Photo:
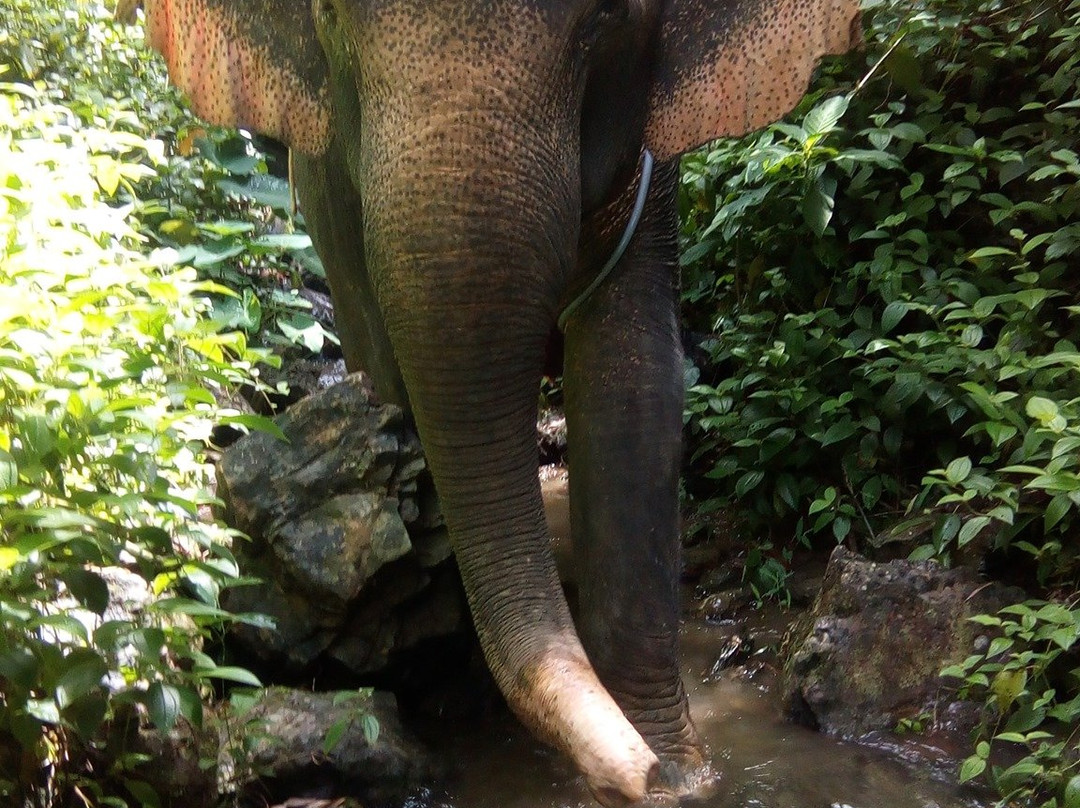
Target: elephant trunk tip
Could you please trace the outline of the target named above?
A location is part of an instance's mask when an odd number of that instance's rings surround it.
[[[548,658],[535,669],[529,688],[539,697],[534,703],[546,705],[539,716],[521,715],[526,722],[534,725],[539,717],[538,734],[548,737],[572,757],[597,801],[608,808],[623,808],[641,803],[660,780],[661,762],[600,683],[586,661]]]

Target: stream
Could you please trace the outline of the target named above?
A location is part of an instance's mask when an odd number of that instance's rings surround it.
[[[992,802],[955,783],[955,762],[915,738],[885,739],[877,747],[838,741],[782,719],[774,667],[755,663],[710,675],[718,650],[727,643],[733,627],[692,621],[683,626],[682,638],[683,672],[690,696],[692,715],[706,743],[713,767],[722,774],[716,794],[693,804],[694,808],[983,808]],[[508,713],[468,727],[444,728],[443,753],[450,759],[451,774],[447,790],[431,803],[429,797],[412,805],[432,804],[445,808],[596,808],[570,763],[533,740]]]
[[[774,651],[793,616],[775,608],[755,611],[744,620],[709,622],[688,611],[681,633],[682,668],[694,719],[705,741],[713,767],[722,776],[714,796],[693,803],[694,808],[983,808],[993,801],[955,783],[957,761],[917,736],[883,736],[871,745],[842,742],[788,722],[782,716]],[[411,805],[438,805],[447,808],[596,808],[580,778],[566,760],[533,740],[511,715],[502,713],[468,725],[443,726],[434,740],[451,765],[448,788],[433,801],[430,794]],[[717,657],[735,633],[753,638],[754,648],[765,649],[743,665],[714,671]],[[562,492],[545,485],[549,521],[556,538],[564,533]]]

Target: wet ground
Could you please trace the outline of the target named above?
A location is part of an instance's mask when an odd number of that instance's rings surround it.
[[[692,714],[706,742],[713,767],[722,775],[716,795],[693,805],[697,808],[975,808],[991,805],[991,801],[955,784],[956,761],[916,737],[880,737],[874,746],[837,741],[784,720],[781,711],[774,654],[793,615],[789,612],[741,610],[737,620],[706,620],[696,608],[693,593],[688,593],[687,616],[682,632],[683,675],[690,695]],[[450,761],[451,775],[447,792],[433,801],[455,808],[582,808],[595,806],[576,773],[563,758],[535,742],[510,715],[499,713],[479,722],[440,725],[436,741]],[[715,664],[735,634],[751,638],[754,651],[743,663],[721,668]],[[560,483],[547,481],[544,487],[554,534],[563,533]]]
[[[774,668],[751,657],[749,664],[712,672],[718,649],[726,646],[734,627],[689,620],[682,635],[683,669],[691,700],[692,714],[706,742],[714,768],[721,773],[720,787],[712,798],[694,804],[696,808],[972,808],[990,805],[954,783],[955,762],[915,739],[882,739],[880,748],[836,741],[782,719]],[[536,743],[509,715],[491,717],[479,725],[447,727],[441,745],[449,758],[452,771],[448,791],[435,802],[458,808],[587,808],[595,807],[578,776],[565,760]],[[771,628],[754,629],[757,644],[769,641]],[[916,758],[915,764],[904,762],[903,757]]]

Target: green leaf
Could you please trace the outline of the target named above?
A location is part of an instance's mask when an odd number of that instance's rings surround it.
[[[182,700],[179,691],[174,687],[155,680],[148,688],[145,697],[145,702],[150,719],[157,728],[164,731],[171,730],[181,713]]]
[[[967,255],[967,261],[976,262],[983,259],[1000,256],[1015,256],[1013,251],[1005,248],[989,246],[976,249]]]
[[[1006,713],[1027,685],[1027,672],[1023,670],[1004,670],[997,673],[992,681],[990,690],[994,694],[998,710],[1002,713]]]
[[[1028,416],[1039,421],[1045,426],[1052,422],[1059,414],[1059,409],[1056,403],[1049,399],[1038,396],[1032,396],[1028,401],[1026,405],[1025,410]]]
[[[139,803],[140,808],[162,808],[161,800],[156,790],[148,783],[141,780],[126,779],[123,781],[125,787]]]
[[[736,484],[735,489],[736,496],[743,498],[752,490],[758,486],[764,478],[764,472],[757,470],[749,471],[742,475]]]
[[[288,181],[269,174],[254,174],[239,182],[233,179],[220,180],[216,186],[223,191],[243,197],[283,212],[289,212],[292,206],[292,195]]]
[[[1015,437],[1018,433],[1017,428],[1011,425],[991,421],[984,424],[986,432],[993,442],[995,447],[1001,446],[1001,444]]]
[[[887,130],[897,138],[920,143],[926,141],[926,131],[916,124],[904,121],[894,124]]]
[[[1044,531],[1048,533],[1066,516],[1071,509],[1073,504],[1068,494],[1061,493],[1054,496],[1048,504],[1044,513]]]
[[[380,735],[380,725],[376,716],[370,713],[365,713],[361,721],[362,730],[366,741],[369,746],[374,746],[377,742]]]
[[[974,167],[974,163],[967,161],[959,161],[948,166],[945,170],[942,178],[947,181],[966,173]]]
[[[62,711],[63,719],[73,725],[80,737],[88,740],[92,738],[102,725],[108,710],[108,703],[104,692],[92,692],[76,701]]]
[[[203,703],[199,692],[194,687],[186,686],[177,688],[179,699],[179,712],[191,725],[197,728],[203,728]]]
[[[966,521],[960,529],[957,538],[957,543],[958,547],[964,547],[969,543],[990,523],[991,519],[989,516],[977,516]]]
[[[824,176],[818,178],[807,186],[802,200],[801,209],[804,219],[813,232],[819,237],[823,236],[829,223],[832,219],[835,203],[836,181]]]
[[[273,234],[260,236],[252,242],[256,246],[285,251],[302,250],[311,247],[311,239],[307,234],[298,233],[294,234]]]
[[[830,426],[821,440],[821,446],[824,447],[840,442],[849,438],[856,433],[857,429],[856,425],[849,419],[845,419]]]
[[[55,688],[55,698],[57,706],[62,710],[100,686],[108,671],[104,661],[99,658],[94,658],[77,665],[64,672],[60,677]]]
[[[0,548],[0,572],[10,570],[14,565],[18,563],[22,555],[18,549],[13,547],[4,546]]]
[[[964,760],[959,773],[959,782],[964,783],[969,781],[982,774],[986,767],[987,763],[984,758],[977,756],[973,756]]]
[[[910,309],[910,304],[904,301],[897,300],[889,303],[883,312],[881,321],[882,331],[887,334],[891,332],[899,323]]]
[[[195,669],[194,674],[200,678],[216,678],[240,683],[256,687],[262,687],[262,684],[256,676],[248,670],[238,667],[220,666],[220,667],[201,669]]]
[[[288,442],[288,438],[277,423],[269,417],[252,414],[222,415],[218,423],[239,425],[251,430],[265,432],[284,442]]]
[[[937,553],[935,547],[931,544],[924,544],[915,548],[908,556],[908,560],[913,561],[922,561],[931,559],[935,557]]]
[[[322,743],[322,750],[324,754],[329,755],[336,749],[353,720],[349,716],[338,719],[327,730]]]
[[[1021,733],[1007,732],[1003,732],[994,736],[995,740],[1013,743],[1026,743],[1028,739],[1027,735]]]
[[[847,95],[839,95],[828,98],[806,114],[802,126],[809,135],[825,134],[834,130],[848,108],[850,100]]]
[[[1046,717],[1046,708],[1035,708],[1029,705],[1025,705],[1010,716],[1004,727],[1005,731],[1020,732],[1027,732],[1042,724]]]
[[[59,710],[54,699],[31,699],[26,702],[26,713],[41,722],[47,724],[59,724],[61,719]]]
[[[84,607],[98,615],[103,615],[109,603],[109,591],[107,583],[102,576],[92,571],[81,568],[74,568],[65,572],[61,577],[70,592]]]
[[[37,659],[29,649],[16,647],[0,654],[0,676],[27,691],[33,688],[37,683],[39,664]]]
[[[0,494],[16,487],[19,481],[18,472],[18,466],[13,456],[5,450],[0,447]]]
[[[56,630],[48,634],[61,639],[67,639],[62,637],[63,633],[87,642],[89,636],[86,626],[74,617],[66,614],[56,614],[39,617],[32,622],[38,626]]]
[[[1080,808],[1080,774],[1071,777],[1067,783],[1063,792],[1063,804],[1064,808]]]
[[[955,485],[960,483],[968,478],[972,470],[972,463],[969,457],[964,456],[952,460],[945,469],[945,476],[948,481]]]

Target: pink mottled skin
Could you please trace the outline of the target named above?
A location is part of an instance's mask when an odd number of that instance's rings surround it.
[[[200,116],[281,139],[292,149],[294,174],[311,236],[327,270],[348,366],[367,370],[379,395],[410,410],[420,434],[486,659],[510,706],[529,728],[572,758],[600,802],[617,807],[684,792],[700,782],[704,759],[680,676],[677,653],[679,550],[678,485],[683,386],[678,320],[678,269],[675,206],[678,155],[714,137],[744,132],[778,118],[797,103],[820,55],[845,50],[857,39],[858,0],[260,0],[144,0],[149,38]],[[552,346],[561,352],[570,448],[571,519],[582,609],[574,623],[557,578],[537,481],[535,429],[538,381]],[[640,195],[640,221],[614,271],[593,285],[626,228],[645,178],[645,149],[658,158],[648,193]],[[597,288],[560,326],[559,315],[583,289]]]

